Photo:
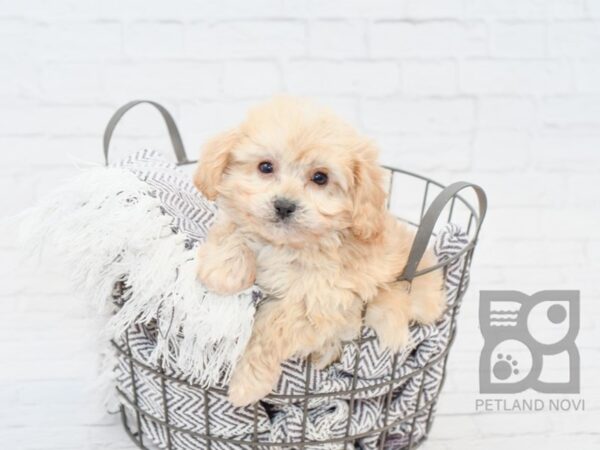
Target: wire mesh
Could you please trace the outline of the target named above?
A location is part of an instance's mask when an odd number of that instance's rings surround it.
[[[416,272],[415,277],[439,269],[446,273],[447,267],[459,258],[463,258],[459,284],[454,301],[449,303],[451,317],[449,337],[446,347],[421,367],[402,376],[396,378],[397,354],[392,358],[391,379],[357,388],[358,371],[363,345],[370,337],[363,338],[362,329],[358,339],[344,344],[357,347],[350,389],[315,393],[310,392],[310,358],[307,362],[304,392],[299,394],[269,394],[268,400],[295,402],[302,405],[301,438],[296,441],[282,443],[259,440],[259,423],[258,404],[254,405],[251,439],[238,439],[222,437],[211,432],[211,413],[209,396],[211,392],[226,395],[226,388],[217,386],[204,388],[166,373],[158,363],[158,368],[132,355],[128,331],[121,342],[112,341],[115,353],[126,360],[132,387],[131,392],[126,392],[117,387],[119,398],[121,403],[120,410],[123,426],[133,442],[141,449],[150,450],[158,448],[145,437],[144,423],[148,422],[161,429],[165,437],[165,444],[159,447],[169,450],[188,450],[174,444],[173,436],[177,434],[193,438],[199,445],[193,448],[293,449],[316,448],[354,448],[358,440],[371,437],[377,440],[377,449],[407,450],[417,448],[428,436],[433,422],[435,406],[444,383],[448,355],[456,334],[456,316],[466,289],[465,276],[470,266],[482,219],[473,203],[462,195],[454,194],[447,208],[447,215],[443,214],[438,222],[455,222],[469,233],[469,242],[462,250],[443,262]],[[436,189],[440,191],[445,187],[434,180],[406,171],[385,166],[389,174],[388,191],[388,207],[399,219],[414,227],[418,228]],[[318,441],[307,439],[306,432],[310,400],[320,397],[348,398],[349,409],[344,436]],[[204,403],[201,415],[195,419],[204,423],[204,433],[184,429],[171,421],[167,395],[167,386],[172,383],[185,385],[198,391]],[[383,425],[365,432],[351,434],[351,421],[357,396],[378,388],[386,388],[383,412]],[[136,380],[140,373],[149,373],[160,378],[162,418],[142,408]],[[389,421],[390,406],[394,393],[410,379],[419,380],[420,384],[415,406],[411,413]],[[434,395],[426,399],[423,392],[426,377],[433,368],[441,364],[442,377]],[[403,424],[409,424],[409,432],[404,443],[400,446],[387,445],[387,441],[390,431]],[[409,197],[402,185],[407,180],[423,184],[419,196]],[[420,435],[416,433],[417,421],[425,417],[426,431]]]

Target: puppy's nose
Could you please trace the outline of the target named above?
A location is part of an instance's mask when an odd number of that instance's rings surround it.
[[[296,204],[288,199],[282,198],[277,198],[274,202],[274,208],[277,216],[281,219],[285,219],[289,217],[293,214],[296,209]]]

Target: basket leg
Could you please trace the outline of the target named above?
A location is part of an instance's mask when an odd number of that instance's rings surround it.
[[[425,395],[423,394],[424,388],[424,384],[427,371],[422,372],[422,377],[417,398],[414,414],[415,414],[412,421],[411,426],[408,445],[406,448],[410,450],[414,448],[413,445],[417,443],[414,440],[415,435],[416,421],[419,416],[418,413],[420,406],[422,397]]]
[[[383,450],[387,437],[388,433],[389,419],[389,411],[394,390],[394,381],[398,358],[398,353],[396,352],[392,360],[391,367],[391,373],[389,385],[388,390],[386,397],[384,409],[384,420],[383,425],[385,428],[380,437],[379,449]]]
[[[136,420],[138,439],[140,447],[143,448],[143,435],[141,421],[141,416],[139,410],[139,406],[138,395],[135,376],[133,358],[130,345],[129,336],[129,330],[126,330],[125,336],[126,340],[127,349],[130,374],[132,384],[133,398],[135,409]]]
[[[166,388],[164,370],[162,364],[162,358],[158,362],[158,368],[159,374],[161,381],[161,392],[165,424],[164,426],[166,434],[167,440],[167,450],[173,450],[171,432],[169,421],[169,412],[166,392]]]

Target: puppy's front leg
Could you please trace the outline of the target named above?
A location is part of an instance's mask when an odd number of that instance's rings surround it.
[[[368,305],[365,319],[366,324],[374,328],[382,345],[395,352],[409,344],[409,325],[412,320],[422,324],[431,324],[440,318],[445,309],[445,294],[442,287],[443,281],[441,270],[435,270],[415,278],[410,289],[406,283],[400,282],[390,283],[385,289],[381,289],[375,299]],[[429,252],[424,255],[419,269],[432,266],[436,263],[434,256]]]
[[[256,267],[255,256],[245,243],[241,232],[227,217],[222,214],[210,230],[206,241],[198,249],[198,279],[209,289],[223,295],[236,293],[249,287],[255,282]]]
[[[229,384],[229,401],[236,406],[243,406],[256,402],[270,393],[276,384],[281,373],[281,364],[287,359],[310,345],[310,325],[303,316],[294,314],[294,307],[285,306],[284,301],[267,301],[258,310],[252,336],[242,357],[236,366]]]
[[[368,304],[365,319],[366,324],[375,330],[379,341],[382,346],[395,352],[404,347],[409,343],[409,323],[411,319],[411,307],[410,300],[407,288],[403,283],[392,283],[385,289],[380,289],[376,297]]]

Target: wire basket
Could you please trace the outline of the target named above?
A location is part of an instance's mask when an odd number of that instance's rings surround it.
[[[122,339],[112,341],[123,375],[129,377],[131,388],[128,392],[117,387],[122,423],[131,440],[141,449],[165,448],[169,450],[211,449],[247,449],[362,448],[362,443],[369,442],[369,448],[395,450],[416,448],[427,438],[433,421],[435,408],[445,377],[448,355],[456,334],[456,317],[469,282],[469,269],[487,207],[485,193],[478,186],[462,182],[455,183],[447,187],[429,178],[396,168],[385,167],[388,173],[388,207],[399,219],[415,229],[416,233],[405,270],[399,279],[410,283],[414,278],[434,270],[442,270],[447,279],[449,267],[454,266],[453,276],[456,287],[452,298],[448,299],[446,345],[422,366],[395,378],[398,355],[393,355],[390,379],[365,388],[357,386],[358,378],[357,373],[365,342],[375,336],[366,337],[362,330],[359,338],[343,345],[356,347],[355,364],[350,389],[324,393],[310,393],[311,358],[305,361],[304,393],[291,395],[269,395],[264,401],[278,403],[292,402],[303,406],[299,437],[293,441],[275,442],[259,437],[259,416],[264,416],[264,408],[257,403],[251,407],[251,424],[249,436],[243,439],[225,437],[215,432],[214,414],[212,397],[226,398],[227,386],[202,387],[163,369],[161,364],[152,364],[133,353],[130,339],[134,330],[128,330]],[[307,437],[306,432],[310,401],[320,396],[345,398],[348,403],[348,416],[344,436],[321,440],[312,440]],[[417,270],[417,266],[430,240],[444,223],[459,224],[468,236],[468,242],[450,258],[431,267]],[[360,433],[351,433],[350,421],[358,399],[365,389],[386,389],[382,412],[382,425]],[[116,112],[106,129],[104,140],[105,156],[108,160],[108,147],[114,128],[124,113],[139,103],[149,103],[157,108],[165,120],[179,165],[193,164],[187,158],[175,123],[163,106],[147,101],[135,101],[125,105]],[[417,388],[414,404],[402,417],[390,419],[390,407],[393,397],[410,382]],[[184,385],[187,392],[194,392],[199,402],[192,411],[181,411],[173,401],[173,388]],[[192,414],[203,431],[191,430],[181,426],[176,419],[178,414]],[[147,376],[155,380],[152,393],[140,388],[141,379]],[[476,195],[471,198],[461,192],[470,187]],[[117,284],[115,299],[120,297],[123,287]],[[434,378],[434,386],[424,386]],[[150,402],[154,409],[146,407]]]

